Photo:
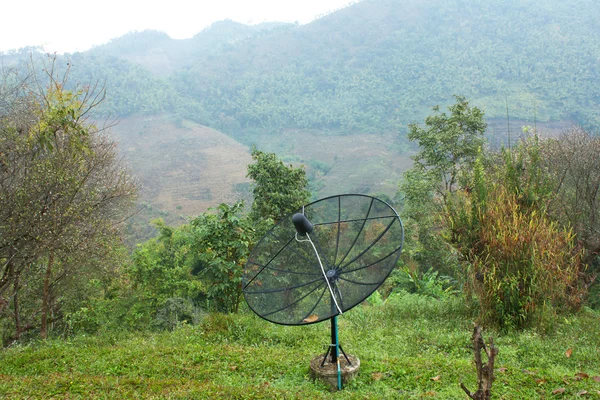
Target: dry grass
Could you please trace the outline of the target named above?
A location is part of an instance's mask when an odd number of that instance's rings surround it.
[[[186,121],[182,126],[177,126],[167,117],[161,116],[143,117],[124,118],[113,130],[125,158],[142,184],[141,200],[149,203],[155,208],[169,213],[168,221],[174,223],[177,215],[192,216],[224,202],[232,203],[241,199],[251,200],[249,181],[246,177],[247,165],[251,163],[250,149],[219,131]],[[383,193],[394,196],[402,172],[411,166],[411,159],[399,151],[398,140],[396,134],[366,134],[338,135],[315,132],[288,131],[275,135],[261,135],[255,137],[255,143],[261,150],[274,152],[285,159],[306,164],[310,175],[319,181],[316,198],[341,193]],[[325,174],[319,172],[313,174],[312,160],[328,165],[331,169]]]
[[[113,130],[118,140],[122,152],[143,186],[141,198],[156,207],[169,212],[186,215],[195,215],[223,202],[231,203],[244,197],[235,186],[248,183],[246,176],[246,166],[252,161],[247,147],[217,131],[200,125],[186,124],[180,128],[164,117],[133,117],[124,119]]]

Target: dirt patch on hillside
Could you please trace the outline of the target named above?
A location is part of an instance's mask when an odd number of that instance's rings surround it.
[[[177,126],[166,117],[132,117],[124,119],[112,130],[117,138],[121,152],[142,184],[141,200],[149,202],[153,206],[172,213],[194,216],[223,202],[232,203],[242,198],[249,198],[249,194],[238,188],[247,188],[246,167],[252,161],[247,147],[217,131],[206,127],[187,123]]]

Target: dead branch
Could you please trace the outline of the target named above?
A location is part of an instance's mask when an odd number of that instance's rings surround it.
[[[494,378],[494,366],[495,358],[498,353],[498,348],[493,343],[493,338],[489,337],[489,350],[486,346],[482,334],[482,327],[475,325],[472,338],[474,349],[475,364],[477,372],[478,389],[473,394],[461,381],[460,386],[465,393],[473,400],[487,400],[491,399],[491,389]],[[487,361],[484,365],[482,358],[482,350],[487,355]]]

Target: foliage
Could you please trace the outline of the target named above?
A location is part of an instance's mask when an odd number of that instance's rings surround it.
[[[550,173],[544,165],[553,161],[550,159],[545,159],[542,153],[542,144],[537,134],[535,132],[532,137],[526,138],[520,142],[516,148],[505,150],[502,151],[502,159],[500,163],[503,167],[504,182],[508,190],[516,195],[519,204],[523,207],[530,210],[539,209],[547,212],[548,203],[554,195],[557,182],[555,174]],[[483,198],[482,193],[478,197]]]
[[[467,273],[465,288],[468,293],[476,295],[481,309],[480,318],[485,322],[504,329],[522,328],[531,323],[536,314],[552,306],[562,309],[575,309],[580,306],[582,294],[578,282],[578,274],[582,268],[581,251],[576,245],[574,233],[550,219],[544,208],[538,206],[530,199],[539,199],[535,192],[543,191],[542,185],[537,184],[524,191],[519,191],[507,184],[503,177],[514,173],[510,163],[505,164],[496,175],[483,173],[479,162],[471,192],[456,192],[449,200],[445,215],[448,232],[447,240],[454,245],[467,262]],[[526,163],[522,175],[535,176],[536,162]]]
[[[308,182],[304,168],[295,168],[291,165],[287,166],[273,153],[264,153],[254,148],[252,155],[254,162],[248,166],[248,177],[254,180],[255,184],[253,190],[254,198],[250,216],[256,222],[268,220],[277,221],[288,214],[298,209],[309,201],[310,193],[307,188]]]
[[[419,169],[413,168],[406,171],[403,175],[403,179],[400,185],[400,192],[404,196],[401,214],[405,228],[405,241],[402,258],[405,264],[416,263],[421,270],[425,270],[431,267],[446,274],[453,274],[454,264],[448,247],[439,234],[439,205],[434,195],[438,182],[434,181]]]
[[[548,209],[550,214],[564,225],[572,227],[576,235],[577,241],[586,251],[585,261],[592,267],[592,271],[596,270],[599,264],[598,259],[600,252],[600,231],[598,227],[600,220],[600,157],[600,137],[593,135],[579,127],[574,127],[555,138],[549,138],[540,143],[539,169],[540,173],[551,177],[555,183],[551,189],[551,193],[548,197]]]
[[[213,309],[226,312],[237,312],[241,301],[242,287],[241,279],[244,266],[249,255],[249,251],[255,240],[254,229],[248,218],[239,215],[243,208],[243,202],[239,202],[233,205],[221,204],[218,208],[216,214],[205,213],[192,220],[190,224],[193,236],[192,247],[197,256],[194,267],[193,273],[207,283],[206,297],[213,303]]]
[[[442,182],[442,188],[437,192],[443,196],[447,193],[451,193],[459,187],[460,170],[472,170],[476,157],[484,142],[483,135],[487,126],[484,120],[484,113],[478,107],[470,107],[468,102],[464,97],[455,96],[457,102],[448,108],[451,114],[439,113],[439,106],[435,106],[433,110],[436,114],[425,118],[426,129],[416,124],[409,125],[408,139],[416,142],[419,146],[419,150],[413,158],[415,162],[415,169],[426,174],[433,182]]]
[[[394,272],[392,279],[395,287],[393,291],[403,290],[407,292],[437,298],[442,298],[457,294],[455,280],[448,276],[441,276],[438,271],[431,268],[421,274],[418,269],[412,270],[407,266],[404,267]]]
[[[563,226],[573,230],[577,246],[583,250],[582,263],[587,266],[587,271],[582,271],[580,276],[582,288],[589,288],[594,284],[598,271],[600,247],[600,237],[596,222],[600,214],[600,201],[598,194],[600,188],[599,163],[600,140],[580,127],[573,127],[559,136],[541,139],[536,132],[525,140],[511,153],[505,153],[504,158],[507,185],[517,194],[520,204],[530,208],[539,208],[545,210],[551,218]],[[590,304],[594,303],[594,298],[589,297]]]
[[[130,272],[136,287],[142,290],[143,296],[151,305],[151,315],[157,317],[161,310],[173,303],[173,298],[180,298],[190,302],[192,306],[228,312],[236,312],[241,298],[241,273],[250,248],[255,240],[253,227],[245,216],[240,216],[243,206],[243,201],[232,205],[222,204],[217,208],[216,213],[207,212],[201,214],[186,224],[176,228],[167,226],[161,221],[155,221],[160,236],[139,246],[133,254],[133,261]]]
[[[152,307],[152,301],[145,293],[134,285],[126,269],[122,268],[112,271],[110,276],[100,280],[89,281],[87,297],[79,297],[80,306],[65,314],[65,326],[62,334],[65,338],[83,334],[105,334],[110,333],[115,334],[133,331],[144,331],[152,327],[155,311]]]
[[[200,313],[198,309],[190,300],[178,297],[174,297],[167,300],[158,310],[155,318],[152,324],[160,329],[165,330],[173,330],[185,323],[189,323],[194,325],[198,323]]]
[[[87,120],[89,115],[103,100],[103,92],[94,93],[92,88],[82,88],[72,92],[65,90],[68,75],[60,76],[54,70],[55,60],[51,58],[46,65],[47,74],[39,79],[32,66],[30,77],[22,77],[16,72],[10,72],[2,82],[3,108],[0,117],[0,242],[0,313],[11,318],[14,323],[0,333],[5,341],[17,340],[24,332],[37,330],[44,339],[51,327],[60,325],[62,317],[85,298],[86,281],[109,274],[121,260],[120,225],[136,194],[136,184],[119,161],[114,142],[102,132],[106,127],[98,128]]]
[[[400,190],[404,197],[405,204],[402,214],[407,226],[406,248],[404,258],[408,264],[411,260],[418,263],[422,272],[432,268],[446,275],[455,274],[456,261],[454,251],[441,239],[439,215],[448,195],[460,188],[464,188],[467,183],[465,179],[473,168],[477,154],[484,142],[483,134],[486,126],[483,111],[476,107],[471,107],[463,96],[455,96],[456,103],[448,108],[450,114],[440,113],[438,105],[433,108],[435,114],[426,118],[424,128],[414,123],[409,126],[408,139],[418,142],[419,150],[414,157],[415,163],[413,167],[405,172]]]
[[[134,288],[139,288],[145,301],[149,303],[151,309],[156,311],[170,298],[179,297],[200,302],[205,298],[205,285],[199,280],[194,278],[192,271],[194,261],[196,257],[193,248],[193,234],[188,224],[177,228],[166,226],[162,220],[156,220],[154,223],[160,235],[139,246],[132,254],[132,261],[129,271],[134,283]]]
[[[435,115],[426,119],[428,130],[412,124],[408,138],[418,141],[420,147],[415,159],[415,167],[407,172],[402,187],[406,194],[407,226],[416,226],[417,233],[407,237],[408,253],[403,257],[414,282],[420,283],[425,267],[416,263],[426,260],[438,271],[435,261],[458,255],[463,265],[461,276],[466,293],[477,298],[481,321],[505,329],[522,328],[540,321],[536,318],[554,308],[562,310],[579,308],[587,288],[579,279],[586,267],[582,251],[569,221],[559,217],[555,193],[562,182],[567,185],[569,181],[547,156],[552,141],[542,142],[535,136],[502,153],[484,152],[482,135],[485,125],[482,112],[475,108],[470,110],[465,99],[457,96],[457,105],[450,107],[452,115]],[[566,157],[574,165],[575,154],[564,151],[554,153],[560,161]],[[562,169],[572,172],[576,170],[563,160]],[[579,154],[589,162],[595,158],[587,156],[580,149]],[[567,193],[572,193],[572,189],[562,189]]]

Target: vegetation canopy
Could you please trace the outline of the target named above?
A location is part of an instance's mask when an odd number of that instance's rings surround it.
[[[114,268],[120,245],[119,225],[136,195],[136,184],[119,161],[114,143],[97,128],[87,120],[87,116],[102,100],[103,92],[95,93],[86,87],[73,93],[64,89],[67,76],[59,77],[53,70],[54,60],[50,59],[45,76],[38,78],[33,68],[28,78],[9,71],[2,83],[3,104],[8,104],[0,118],[0,314],[4,317],[0,326],[4,341],[17,340],[23,333],[34,330],[44,337],[48,334],[49,324],[60,325],[64,315],[75,307],[85,290],[86,281],[100,278]]]

